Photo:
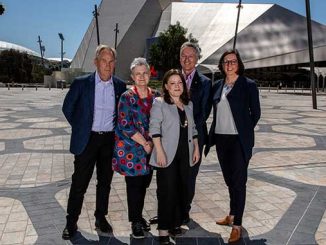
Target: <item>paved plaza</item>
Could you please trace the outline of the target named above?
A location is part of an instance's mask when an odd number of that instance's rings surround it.
[[[96,182],[94,176],[88,189],[84,202],[82,213],[78,222],[79,230],[76,236],[70,241],[61,240],[61,234],[65,224],[65,213],[73,168],[73,157],[69,152],[70,128],[61,111],[62,102],[67,90],[51,89],[38,89],[0,88],[0,244],[112,244],[153,245],[158,244],[156,225],[152,225],[151,231],[146,234],[146,239],[138,240],[130,239],[130,225],[127,218],[127,206],[124,177],[114,174],[109,204],[109,213],[107,218],[113,226],[114,234],[101,234],[94,228],[95,190]],[[313,110],[311,96],[305,95],[261,91],[262,117],[256,129],[256,143],[253,157],[249,166],[249,176],[247,186],[247,199],[244,220],[244,237],[238,244],[297,244],[326,244],[326,94],[317,96],[318,110]],[[185,233],[175,240],[177,244],[188,245],[226,244],[231,228],[215,225],[216,219],[226,216],[228,209],[228,193],[213,148],[208,157],[204,158],[198,178],[195,200],[191,213],[191,222],[184,229]],[[147,219],[156,215],[157,204],[156,199],[156,182],[155,175],[146,196],[144,216]]]

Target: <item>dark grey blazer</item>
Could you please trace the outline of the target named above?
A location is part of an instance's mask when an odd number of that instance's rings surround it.
[[[177,150],[178,146],[180,131],[180,120],[176,104],[169,104],[164,101],[162,97],[159,97],[154,100],[151,111],[150,116],[150,123],[149,132],[151,136],[159,134],[161,137],[161,142],[167,158],[167,165],[166,167],[170,165],[173,160]],[[192,102],[189,102],[189,104],[184,106],[184,107],[188,122],[188,134],[189,156],[189,162],[190,166],[194,165],[192,158],[194,148],[193,137],[197,135],[196,126],[194,122],[193,115]],[[155,147],[154,148],[151,157],[150,161],[150,165],[157,167],[161,167],[157,165],[157,159]]]

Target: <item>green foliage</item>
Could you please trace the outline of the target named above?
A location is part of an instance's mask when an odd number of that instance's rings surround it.
[[[3,77],[7,77],[8,81],[0,81],[3,82],[14,82],[16,83],[21,82],[31,76],[29,72],[30,72],[30,63],[29,59],[27,55],[11,49],[12,50],[5,50],[0,53],[0,76]]]
[[[4,13],[5,9],[3,5],[4,4],[0,4],[0,15],[2,15]]]
[[[150,64],[154,66],[157,71],[161,72],[161,74],[172,68],[180,68],[179,59],[179,54],[181,45],[185,42],[189,41],[197,43],[198,41],[190,34],[186,38],[187,29],[181,26],[179,21],[174,25],[169,25],[168,29],[164,32],[161,32],[156,42],[150,46],[149,55],[150,56],[149,60]]]
[[[48,69],[44,68],[35,58],[33,59],[25,53],[21,53],[18,51],[12,49],[8,50],[5,50],[0,53],[0,82],[7,83],[24,83],[43,82],[43,76],[52,73]]]
[[[155,89],[159,91],[163,90],[162,89],[162,81],[160,80],[150,80],[149,84],[148,85],[150,88]]]
[[[52,71],[51,70],[44,67],[43,65],[39,64],[34,64],[33,66],[32,75],[34,82],[39,83],[43,83],[44,81],[44,75],[51,75],[52,73]]]

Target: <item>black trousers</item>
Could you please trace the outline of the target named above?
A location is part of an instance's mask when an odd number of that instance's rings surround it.
[[[141,221],[142,217],[142,213],[144,206],[144,201],[146,193],[146,190],[149,186],[151,182],[153,172],[150,172],[150,174],[141,176],[125,176],[126,186],[127,192],[128,214],[129,223],[130,222],[136,222]]]
[[[186,216],[188,216],[184,218],[189,218],[189,213],[191,209],[191,205],[194,197],[195,195],[196,182],[197,176],[198,175],[202,159],[203,144],[199,144],[200,156],[200,158],[198,162],[190,169],[189,180],[188,203],[186,209]]]
[[[189,158],[188,143],[180,144],[180,142],[174,159],[170,165],[166,168],[157,168],[157,187],[158,209],[158,229],[162,230],[166,230],[181,226],[182,222],[185,218],[185,211],[188,204],[189,196],[188,192],[189,190],[189,177],[190,171]]]
[[[225,182],[228,187],[229,194],[230,198],[230,215],[234,215],[234,225],[242,226],[242,219],[245,206],[246,194],[246,186],[247,178],[248,164],[245,159],[239,139],[238,135],[227,135],[215,134],[215,138],[216,150],[218,158],[222,171]]]
[[[113,174],[112,165],[112,159],[114,143],[114,132],[109,132],[111,133],[101,134],[101,135],[93,133],[91,134],[90,139],[84,151],[79,155],[75,155],[74,168],[74,172],[72,176],[72,182],[69,195],[67,210],[67,225],[76,223],[81,212],[83,200],[94,170],[94,166],[96,165],[97,176],[96,195],[96,204],[95,217],[104,217],[108,212],[108,204],[112,178]]]

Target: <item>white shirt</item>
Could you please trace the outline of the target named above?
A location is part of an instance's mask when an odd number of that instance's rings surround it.
[[[107,81],[102,81],[100,77],[96,71],[95,78],[95,90],[94,113],[92,130],[97,132],[102,131],[114,131],[115,109],[115,98],[114,87],[112,77]]]
[[[238,133],[235,124],[231,109],[228,101],[226,95],[231,91],[232,87],[227,85],[224,85],[222,93],[220,102],[217,105],[216,117],[215,134],[222,134],[237,135]]]

